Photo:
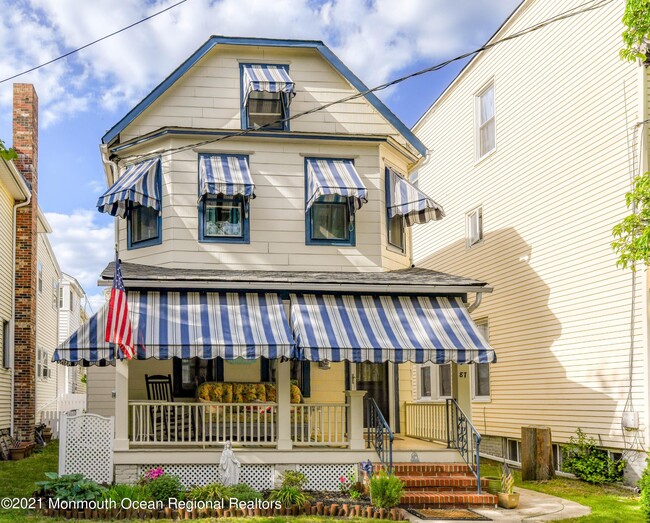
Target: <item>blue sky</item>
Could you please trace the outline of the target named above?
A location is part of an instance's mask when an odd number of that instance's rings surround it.
[[[321,39],[370,87],[482,46],[521,0],[327,0],[189,0],[174,9],[59,62],[0,85],[0,138],[11,144],[11,105],[12,81],[34,83],[40,100],[39,173],[39,202],[55,231],[50,238],[62,270],[78,278],[97,308],[102,301],[95,283],[100,272],[112,256],[112,219],[95,211],[96,198],[105,188],[98,146],[102,135],[212,34],[259,37]],[[101,0],[0,0],[0,48],[4,49],[0,67],[0,80],[49,60],[132,23],[176,2],[172,1]],[[379,96],[408,125],[412,126],[458,72],[461,63],[402,83]]]

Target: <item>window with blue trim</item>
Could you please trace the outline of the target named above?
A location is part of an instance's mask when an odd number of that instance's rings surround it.
[[[130,202],[127,217],[127,237],[129,249],[143,247],[160,244],[162,242],[161,227],[161,216],[159,212],[153,208]]]
[[[293,93],[293,84],[288,76],[288,65],[264,64],[241,64],[240,68],[242,101],[242,128],[247,129],[280,130],[289,131],[289,106]],[[251,67],[264,68],[265,74],[255,78],[255,88],[247,85],[252,78],[247,77],[246,70]]]
[[[351,214],[349,198],[333,194],[320,196],[312,205],[306,214],[307,244],[350,245],[355,245],[355,233],[354,222],[351,218]]]
[[[217,196],[207,195],[202,198],[200,205],[200,242],[214,242],[249,243],[248,201],[240,195],[230,197],[221,195]]]

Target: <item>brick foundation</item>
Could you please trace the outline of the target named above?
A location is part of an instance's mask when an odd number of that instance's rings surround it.
[[[34,438],[35,411],[36,327],[37,221],[38,109],[38,99],[32,84],[14,84],[13,95],[13,146],[18,155],[15,163],[19,171],[31,185],[32,195],[30,204],[17,210],[16,225],[16,260],[14,350],[14,434],[20,441],[32,442]]]

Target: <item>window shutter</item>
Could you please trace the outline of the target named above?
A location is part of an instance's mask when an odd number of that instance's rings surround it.
[[[310,361],[302,361],[301,363],[302,367],[301,371],[302,375],[302,391],[303,397],[308,398],[311,396],[310,371]]]

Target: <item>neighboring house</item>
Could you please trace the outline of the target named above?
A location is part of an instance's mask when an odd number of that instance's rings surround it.
[[[12,425],[13,363],[13,343],[12,328],[14,315],[13,292],[15,281],[14,259],[15,245],[15,208],[29,200],[31,193],[26,181],[16,168],[13,162],[0,159],[0,315],[1,335],[0,352],[1,356],[0,375],[0,430],[10,429]]]
[[[84,323],[88,318],[85,310],[86,296],[85,291],[74,277],[62,272],[59,293],[59,324],[58,343],[62,343]],[[62,371],[64,375],[59,384],[59,395],[76,393],[81,394],[86,392],[86,385],[82,378],[86,374],[78,367],[64,367]]]
[[[416,266],[475,276],[495,287],[472,317],[483,327],[498,355],[498,363],[473,373],[473,420],[483,437],[483,453],[520,462],[521,426],[543,425],[551,428],[557,462],[560,448],[579,428],[616,456],[623,453],[637,473],[645,466],[643,450],[649,444],[648,336],[647,319],[648,283],[646,269],[636,273],[616,268],[616,256],[611,247],[613,227],[629,212],[624,197],[633,177],[648,169],[648,119],[650,115],[650,78],[648,68],[619,59],[624,2],[610,2],[594,10],[552,24],[476,55],[412,129],[431,151],[427,163],[419,169],[419,188],[444,202],[447,217],[443,222],[413,228],[413,255]],[[552,2],[525,0],[489,41],[495,42],[584,4],[579,0]],[[416,369],[418,375],[414,396],[424,402],[441,400],[442,369]]]
[[[309,477],[309,488],[337,488],[339,476],[362,459],[379,459],[365,444],[363,431],[385,430],[380,413],[396,433],[408,426],[406,403],[411,399],[411,361],[489,362],[495,357],[463,306],[469,294],[489,292],[486,283],[410,266],[410,225],[443,217],[441,206],[407,182],[409,172],[423,160],[424,146],[373,94],[359,95],[368,88],[322,43],[315,41],[212,37],[104,136],[102,146],[109,189],[98,201],[99,210],[117,216],[119,253],[129,301],[137,359],[88,369],[88,412],[115,416],[114,459],[116,480],[133,481],[156,461],[190,484],[213,480],[215,453],[206,454],[205,447],[221,447],[228,438],[237,446],[247,482],[267,489],[274,467],[300,467]],[[115,359],[114,347],[103,341],[107,314],[105,306],[58,349],[55,359],[67,364],[104,364]],[[417,449],[421,460],[459,461],[458,453],[447,450],[443,408],[438,427],[445,446],[402,439],[394,458],[406,462]],[[146,385],[146,376],[154,374],[175,401]],[[459,384],[459,403],[468,404],[469,380]],[[112,285],[114,264],[102,273],[103,285]],[[303,113],[347,97],[352,98],[308,114]]]
[[[65,369],[52,363],[54,348],[58,342],[59,309],[58,304],[61,271],[48,239],[48,235],[52,230],[41,210],[38,209],[38,236],[37,259],[36,294],[37,309],[36,326],[36,418],[40,420],[40,412],[48,410],[55,410],[58,393],[59,382],[63,379]]]

